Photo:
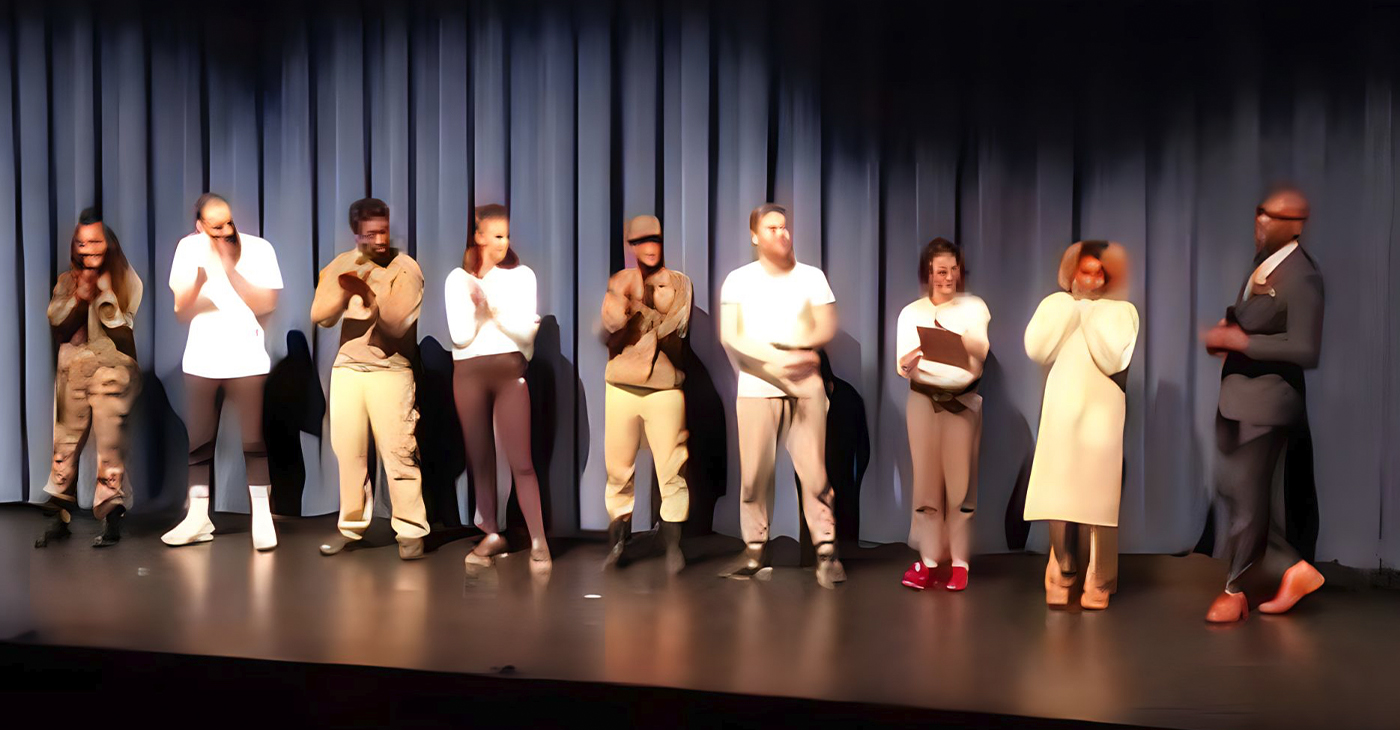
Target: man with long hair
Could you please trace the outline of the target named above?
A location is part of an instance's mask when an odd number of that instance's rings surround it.
[[[116,235],[95,208],[82,210],[70,244],[70,269],[59,275],[47,312],[58,348],[55,387],[55,413],[52,468],[44,490],[50,497],[41,508],[54,519],[34,545],[43,548],[51,541],[69,536],[70,513],[77,505],[75,486],[79,456],[90,433],[94,436],[97,453],[97,469],[93,505],[94,516],[103,521],[103,530],[93,543],[94,547],[113,546],[120,538],[120,520],[133,501],[125,466],[126,443],[125,424],[141,385],[131,327],[143,293],[141,280],[127,262]]]

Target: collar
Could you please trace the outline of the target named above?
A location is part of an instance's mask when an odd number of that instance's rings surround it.
[[[1284,246],[1264,260],[1255,270],[1251,278],[1251,283],[1262,286],[1267,283],[1267,279],[1282,262],[1299,247],[1298,241],[1292,241]]]

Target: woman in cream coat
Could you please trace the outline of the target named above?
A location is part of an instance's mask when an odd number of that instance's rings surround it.
[[[1126,255],[1120,244],[1101,241],[1086,241],[1071,245],[1062,258],[1058,280],[1062,290],[1042,300],[1025,332],[1025,348],[1030,359],[1050,367],[1024,515],[1027,520],[1050,520],[1051,549],[1045,581],[1048,605],[1064,606],[1078,577],[1078,536],[1087,532],[1089,556],[1080,605],[1088,609],[1106,609],[1110,594],[1116,591],[1118,513],[1121,492],[1125,391],[1123,375],[1131,361],[1139,325],[1137,310],[1122,297],[1127,284]]]

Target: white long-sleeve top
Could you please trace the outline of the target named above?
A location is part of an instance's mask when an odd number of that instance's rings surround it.
[[[510,269],[493,267],[481,279],[458,267],[448,275],[445,286],[445,298],[450,336],[453,344],[453,358],[458,361],[488,355],[521,352],[527,360],[533,357],[534,342],[540,320],[537,311],[537,281],[532,269],[522,264]],[[485,292],[485,304],[479,308],[472,300],[472,291],[477,288]]]
[[[918,327],[942,327],[962,336],[965,345],[969,351],[982,352],[989,347],[988,337],[989,311],[982,298],[968,294],[961,294],[938,306],[925,296],[906,306],[899,315],[896,327],[896,369],[899,359],[921,346]],[[974,357],[971,370],[931,360],[920,359],[916,368],[926,376],[924,380],[937,387],[954,392],[960,391],[968,387],[982,375],[982,360]]]

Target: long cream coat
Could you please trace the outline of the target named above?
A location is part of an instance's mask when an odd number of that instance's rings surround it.
[[[1122,484],[1125,393],[1111,377],[1129,367],[1139,327],[1138,313],[1130,302],[1115,300],[1076,300],[1067,292],[1054,293],[1042,301],[1027,328],[1024,345],[1031,360],[1050,366],[1024,514],[1026,520],[1061,520],[1092,525],[1117,527]]]

